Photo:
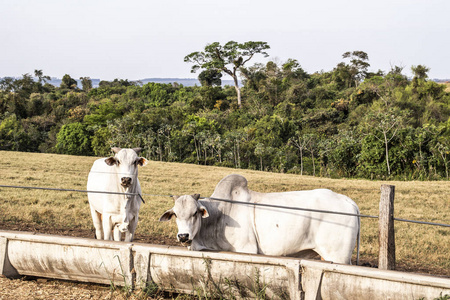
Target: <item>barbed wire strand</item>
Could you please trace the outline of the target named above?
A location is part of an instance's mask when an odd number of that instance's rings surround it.
[[[324,210],[302,208],[296,207],[284,206],[268,204],[261,203],[245,202],[226,199],[217,198],[213,197],[200,197],[200,199],[208,200],[208,199],[236,204],[245,205],[249,205],[267,207],[293,210],[314,212],[321,213],[336,214],[341,215],[354,216],[366,218],[379,218],[379,216],[368,215],[364,214],[357,214]],[[31,189],[41,190],[62,191],[74,192],[93,193],[115,194],[122,195],[131,195],[135,196],[138,195],[144,204],[145,202],[142,195],[146,196],[159,197],[174,197],[174,195],[149,194],[147,193],[140,194],[136,193],[125,193],[115,192],[97,191],[93,191],[70,189],[36,187],[22,186],[0,185],[0,188],[8,188]],[[406,222],[428,225],[436,226],[449,227],[450,229],[450,224],[446,224],[440,223],[411,220],[398,218],[394,218],[395,221]]]
[[[92,191],[82,190],[72,189],[52,188],[38,187],[22,186],[18,186],[0,185],[0,188],[8,188],[27,189],[44,190],[59,191],[72,192],[91,193],[112,194],[118,195],[135,196],[139,196],[139,197],[143,203],[145,203],[144,199],[143,199],[141,194],[137,193],[127,193],[117,192],[97,191]]]

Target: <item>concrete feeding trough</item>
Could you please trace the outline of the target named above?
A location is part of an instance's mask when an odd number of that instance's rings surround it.
[[[133,280],[132,275],[132,244],[104,241],[99,240],[26,233],[7,231],[0,231],[0,269],[5,276],[12,277],[23,275],[89,282],[95,283],[123,285],[131,285]]]
[[[202,294],[219,294],[232,295],[239,298],[252,297],[264,295],[276,299],[300,299],[300,260],[290,258],[243,254],[224,252],[208,252],[188,251],[184,248],[174,247],[135,245],[133,249],[135,253],[136,286],[141,287],[149,282],[153,282],[165,290],[171,290],[189,294],[195,292]]]
[[[359,299],[363,298],[384,299],[433,299],[442,295],[450,294],[450,279],[446,278],[393,271],[384,271],[370,268],[337,264],[327,262],[278,257],[222,252],[205,252],[189,251],[185,248],[133,243],[118,242],[7,231],[0,231],[0,270],[2,275],[12,277],[24,275],[116,285],[142,288],[150,284],[156,285],[162,290],[192,294],[197,293],[201,295],[214,294],[228,295],[238,298],[253,298],[264,295],[271,299]]]

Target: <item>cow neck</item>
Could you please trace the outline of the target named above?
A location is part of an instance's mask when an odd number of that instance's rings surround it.
[[[136,198],[134,198],[135,196],[133,195],[122,195],[124,196],[123,200],[125,205],[120,207],[120,212],[123,217],[123,223],[129,223],[128,216],[129,218],[129,212],[132,208],[133,204],[132,200]],[[128,191],[126,191],[123,187],[124,192],[128,194],[129,193],[135,193],[136,187],[136,182],[134,182],[128,189]]]
[[[211,201],[208,197],[207,200],[199,201],[199,204],[203,206],[207,209],[209,216],[208,218],[200,220],[202,221],[202,224],[207,224],[212,222],[214,222],[209,220],[217,220],[218,217],[220,217],[220,211],[216,205],[218,202],[214,201]]]
[[[219,242],[226,239],[224,234],[223,227],[219,225],[223,222],[223,209],[220,205],[224,203],[224,202],[215,201],[210,199],[203,201],[199,201],[199,204],[204,206],[208,211],[210,217],[200,220],[201,224],[200,229],[193,241],[195,243],[194,250],[224,250],[224,245],[221,245]],[[230,247],[226,247],[228,251]]]

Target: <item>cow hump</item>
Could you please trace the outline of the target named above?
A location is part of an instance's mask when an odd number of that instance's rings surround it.
[[[213,194],[211,197],[215,198],[219,198],[233,200],[244,200],[242,197],[242,193],[248,194],[247,179],[241,175],[236,174],[232,174],[225,177],[217,184]],[[248,197],[243,197],[246,198]]]

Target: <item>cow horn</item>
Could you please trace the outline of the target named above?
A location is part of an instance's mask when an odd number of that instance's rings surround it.
[[[196,200],[198,201],[200,197],[200,194],[193,194],[192,197]]]
[[[112,147],[111,149],[114,153],[118,153],[121,149],[120,147]]]
[[[141,154],[140,153],[142,150],[143,149],[139,147],[137,148],[133,148],[133,149],[137,154]]]

